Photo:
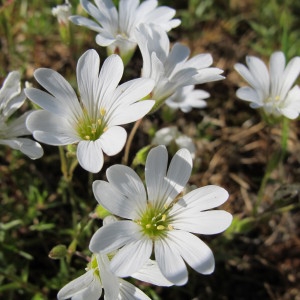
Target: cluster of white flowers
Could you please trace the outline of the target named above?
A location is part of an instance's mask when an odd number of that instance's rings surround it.
[[[36,141],[19,137],[32,134],[37,141],[56,146],[77,145],[77,161],[87,171],[97,173],[103,168],[104,155],[113,156],[120,152],[126,143],[127,133],[121,125],[136,121],[157,110],[165,103],[172,108],[188,112],[193,108],[204,108],[210,93],[195,89],[195,85],[223,79],[222,70],[211,66],[213,62],[211,54],[199,54],[191,58],[188,46],[176,43],[171,48],[167,32],[181,23],[178,19],[173,19],[176,10],[164,6],[158,7],[158,1],[119,0],[118,10],[111,0],[94,0],[95,4],[87,0],[80,0],[82,7],[95,21],[79,15],[69,17],[73,23],[87,27],[97,32],[96,43],[107,48],[108,56],[100,68],[100,59],[96,50],[89,49],[79,58],[76,69],[78,94],[59,73],[51,69],[41,68],[34,71],[34,77],[44,90],[31,87],[21,90],[19,72],[10,72],[0,91],[0,143],[21,151],[33,159],[41,157],[44,151]],[[113,165],[106,170],[107,181],[98,180],[93,183],[93,190],[96,200],[113,215],[103,221],[103,226],[94,233],[89,246],[92,256],[85,273],[62,288],[58,294],[58,299],[99,299],[104,289],[104,299],[149,299],[147,295],[122,278],[131,277],[161,286],[184,285],[188,279],[187,264],[198,273],[209,274],[213,272],[215,264],[212,250],[194,234],[215,234],[226,230],[231,223],[232,215],[225,211],[212,209],[223,204],[228,198],[228,192],[223,188],[212,185],[196,189],[186,194],[183,192],[192,171],[192,160],[195,156],[195,147],[191,139],[181,134],[174,127],[159,130],[152,142],[159,145],[149,151],[145,168],[145,185],[135,171],[125,165]],[[297,118],[300,112],[300,87],[292,86],[300,73],[300,57],[293,58],[286,67],[284,53],[276,52],[271,56],[269,72],[262,60],[255,57],[246,57],[248,68],[241,64],[236,64],[235,69],[252,87],[241,87],[237,92],[238,97],[251,103],[251,107],[264,109],[267,114],[278,116],[282,115],[291,119]],[[138,46],[144,61],[140,77],[120,84],[125,67]],[[17,119],[9,121],[9,117],[24,103],[26,96],[42,109],[27,112]],[[61,22],[67,21],[71,7],[68,1],[64,5],[53,10]],[[166,147],[173,140],[179,148],[168,166],[168,153]]]

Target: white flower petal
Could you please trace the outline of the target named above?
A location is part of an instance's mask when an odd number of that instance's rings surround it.
[[[50,112],[61,117],[65,117],[67,113],[68,115],[69,113],[69,108],[67,108],[63,105],[61,105],[61,102],[51,95],[45,92],[38,89],[32,88],[26,88],[25,91],[26,96],[32,101],[36,104],[40,106],[42,108],[49,111]]]
[[[187,282],[188,278],[188,274],[186,266],[184,262],[177,249],[172,247],[172,243],[169,243],[169,239],[160,239],[155,242],[154,247],[155,254],[155,258],[162,273],[169,281],[176,285],[183,285]]]
[[[158,146],[157,148],[151,149],[147,157],[145,169],[145,175],[148,197],[148,201],[153,203],[160,197],[162,192],[164,192],[161,188],[164,183],[164,178],[166,175],[168,159],[168,154],[165,146]]]
[[[91,251],[95,253],[99,252],[105,254],[109,253],[117,249],[130,242],[139,240],[141,237],[140,226],[135,223],[131,221],[118,221],[113,223],[105,225],[105,226],[98,229],[92,237],[90,243],[89,247]]]
[[[132,199],[129,199],[123,194],[113,185],[105,181],[95,180],[92,186],[94,195],[99,204],[103,206],[107,210],[115,215],[125,218],[131,219],[131,215],[136,216],[136,211],[132,212],[132,209],[135,203],[130,201]]]
[[[282,76],[281,88],[280,95],[281,99],[284,99],[291,88],[295,81],[299,75],[300,71],[300,57],[294,57],[287,65]]]
[[[280,107],[281,114],[282,114],[288,118],[290,119],[294,119],[297,118],[300,112],[300,100],[299,102],[300,96],[300,90],[299,86],[294,86],[289,92],[285,100],[284,104],[285,106],[281,108]]]
[[[173,228],[195,233],[208,235],[213,234],[217,234],[227,229],[230,225],[232,221],[232,215],[226,211],[220,210],[213,210],[211,211],[207,211],[193,214],[191,211],[183,212],[182,214],[178,214],[172,224]]]
[[[246,66],[240,63],[236,63],[234,66],[234,68],[244,79],[244,80],[248,82],[250,86],[252,86],[255,90],[259,90],[260,88],[259,83],[258,85],[257,81],[255,77],[254,78],[255,74],[252,74]]]
[[[43,150],[40,144],[32,140],[25,138],[14,138],[16,139],[3,140],[5,139],[0,139],[0,144],[7,145],[12,148],[20,151],[32,159],[37,159],[43,156]]]
[[[30,135],[31,133],[27,127],[26,126],[26,121],[28,117],[33,111],[27,111],[19,117],[15,118],[11,120],[9,120],[8,124],[7,122],[5,128],[2,127],[1,129],[2,133],[1,131],[2,139],[5,135],[5,138],[9,139],[10,138],[18,137],[26,135]]]
[[[110,262],[109,258],[105,255],[96,254],[96,257],[101,280],[103,286],[104,292],[104,297],[108,299],[117,299],[119,292],[119,279],[111,272],[110,267]]]
[[[113,54],[108,57],[104,62],[101,69],[99,76],[99,84],[98,89],[99,91],[98,96],[100,100],[100,104],[99,109],[104,108],[108,111],[113,104],[112,102],[113,94],[123,75],[124,67],[122,60],[118,55]]]
[[[7,118],[15,111],[24,103],[26,97],[25,97],[24,93],[21,92],[21,85],[20,80],[21,74],[17,71],[13,71],[8,74],[4,81],[2,86],[0,90],[0,112],[1,110],[3,116]]]
[[[127,135],[127,133],[125,129],[121,127],[117,126],[114,126],[109,128],[100,136],[99,142],[104,153],[105,153],[109,156],[112,156],[120,152],[124,146],[126,141]]]
[[[260,59],[256,57],[252,56],[247,56],[246,58],[246,62],[248,66],[249,70],[255,77],[256,83],[257,88],[258,86],[258,91],[261,91],[262,94],[264,99],[268,96],[270,89],[270,78],[268,70],[264,62]]]
[[[190,67],[198,69],[202,69],[207,68],[213,63],[213,59],[211,54],[207,53],[203,53],[195,56],[188,60],[185,65],[185,68],[190,68]]]
[[[104,47],[106,47],[112,45],[115,41],[116,43],[116,38],[109,33],[107,32],[102,32],[98,34],[97,33],[96,39],[96,43],[101,46]]]
[[[198,188],[190,192],[182,197],[173,207],[171,211],[174,215],[183,211],[189,210],[193,211],[201,211],[210,209],[219,206],[225,202],[228,198],[228,192],[223,188],[213,185],[209,185],[204,187]]]
[[[179,19],[175,19],[171,20],[174,16],[176,12],[175,10],[169,7],[163,6],[157,8],[147,15],[147,23],[152,23],[160,26],[161,27],[166,31],[168,31],[180,25],[181,21]]]
[[[119,4],[119,27],[123,30],[128,32],[129,33],[133,30],[135,23],[136,15],[135,15],[137,7],[139,6],[139,0],[137,0],[125,1],[121,0]]]
[[[93,270],[89,270],[81,276],[77,278],[70,282],[62,288],[59,292],[57,296],[58,300],[61,300],[70,298],[75,295],[82,292],[89,287],[94,279],[93,272]]]
[[[173,75],[172,72],[174,72],[179,69],[182,65],[188,58],[190,54],[190,50],[187,46],[177,43],[175,43],[170,52],[166,62],[165,70],[166,74],[171,77]]]
[[[123,185],[126,180],[130,180],[130,184],[131,183],[135,184],[138,188],[138,184],[129,172],[117,177],[121,180],[119,186],[114,184],[103,181],[98,180],[93,183],[93,190],[95,197],[99,203],[109,211],[115,215],[125,218],[130,219],[134,219],[138,217],[141,210],[146,204],[146,200],[144,195],[134,194],[135,189],[130,186],[125,186]],[[116,165],[109,168],[113,168],[113,170],[118,171],[121,166]],[[107,176],[117,178],[116,174],[111,175],[111,174]],[[129,168],[124,166],[124,168]],[[130,191],[131,187],[133,189]],[[109,170],[106,171],[109,172]]]
[[[170,247],[175,250],[176,249],[182,257],[193,269],[202,274],[210,274],[214,271],[215,263],[213,254],[210,248],[196,236],[188,232],[178,230],[174,230],[169,232],[168,237],[168,242]]]
[[[97,140],[95,141],[80,141],[77,147],[77,156],[79,164],[86,170],[93,173],[96,173],[100,171],[103,165],[104,161],[103,153],[101,147],[101,143]]]
[[[148,78],[138,78],[126,82],[117,87],[117,88],[114,93],[112,101],[115,104],[110,108],[113,109],[117,109],[121,106],[122,107],[126,105],[132,104],[142,99],[148,95],[152,90],[154,86],[155,82],[152,80]]]
[[[192,158],[190,152],[186,149],[179,149],[176,153],[172,159],[169,166],[167,174],[167,178],[170,184],[167,193],[169,198],[167,202],[168,203],[175,199],[175,198],[183,189],[187,183],[191,174],[192,168]]]
[[[263,99],[258,94],[256,90],[250,87],[242,87],[238,89],[236,93],[237,97],[243,100],[255,103],[256,105],[263,106]]]
[[[270,60],[269,66],[271,77],[270,75],[271,85],[271,94],[274,98],[279,95],[280,95],[280,90],[282,77],[285,67],[285,57],[283,53],[283,52],[279,51],[275,52],[271,55]]]
[[[98,86],[99,81],[98,79],[100,63],[100,58],[96,51],[92,49],[90,49],[81,56],[78,61],[76,70],[78,86],[80,93],[82,102],[89,115],[93,116],[96,109],[97,111],[97,104],[99,95]]]
[[[85,299],[93,300],[97,300],[101,297],[102,291],[102,287],[100,283],[99,279],[94,276],[94,280],[91,283],[88,288],[82,291],[82,293],[77,294],[72,297],[72,300],[87,300]]]
[[[143,101],[132,104],[122,109],[122,107],[121,106],[115,110],[113,117],[109,120],[110,125],[116,125],[127,124],[138,120],[142,118],[151,110],[155,103],[155,101],[151,100],[143,100]]]
[[[53,145],[65,145],[75,143],[79,141],[79,139],[71,125],[68,120],[62,117],[57,116],[47,111],[42,110],[38,110],[33,112],[27,117],[26,124],[27,128],[32,132],[34,136],[37,140],[46,144]]]
[[[145,238],[140,238],[140,239],[126,244],[118,251],[111,261],[110,267],[113,273],[119,277],[127,277],[141,269],[149,259],[152,252],[152,246],[153,244],[151,239]]]
[[[132,274],[131,277],[135,278],[139,280],[153,284],[159,286],[170,286],[174,284],[172,283],[163,276],[160,270],[156,261],[149,259],[143,267],[137,272]]]
[[[121,300],[151,300],[146,294],[136,287],[130,283],[125,281],[125,280],[120,279],[120,290],[119,297],[116,299]],[[110,298],[106,299],[109,300],[110,300]]]
[[[77,96],[74,91],[70,84],[58,73],[51,69],[41,68],[34,71],[34,76],[39,83],[50,93],[53,95],[60,104],[64,111],[69,111],[69,114],[74,115],[79,115],[81,111],[80,104],[79,104]],[[42,107],[48,104],[43,104],[42,102],[48,101],[48,98],[42,98],[36,103]],[[34,99],[37,100],[37,98]]]
[[[126,166],[120,165],[114,165],[107,169],[106,175],[108,180],[110,184],[114,186],[121,194],[126,196],[126,203],[123,199],[123,206],[120,202],[119,205],[121,211],[128,211],[126,218],[136,219],[140,215],[136,213],[145,211],[147,204],[147,197],[144,185],[138,175],[130,168]],[[101,193],[101,189],[99,187],[98,191]],[[121,216],[119,213],[115,213],[114,214]],[[111,199],[109,200],[113,202]]]
[[[101,27],[95,22],[85,17],[80,16],[76,15],[68,17],[70,18],[68,19],[75,24],[80,26],[84,26],[88,28],[97,32],[98,32],[103,29]]]

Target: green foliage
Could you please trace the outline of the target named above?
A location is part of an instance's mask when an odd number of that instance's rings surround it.
[[[256,1],[256,5],[257,9],[253,12],[253,18],[250,22],[251,27],[257,34],[258,39],[251,45],[254,50],[263,55],[269,56],[275,50],[282,50],[286,55],[288,59],[295,56],[299,55],[300,51],[300,33],[298,21],[297,8],[299,12],[299,2],[290,0],[286,1],[278,0],[266,1],[268,2]]]

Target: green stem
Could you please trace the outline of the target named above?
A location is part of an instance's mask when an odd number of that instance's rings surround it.
[[[134,136],[142,120],[143,119],[140,119],[136,121],[131,131],[129,136],[128,137],[127,142],[125,148],[124,155],[122,161],[122,162],[124,165],[128,165],[128,161],[130,149]]]
[[[64,147],[62,146],[57,147],[59,148],[60,159],[61,163],[61,171],[66,181],[68,181],[67,178],[68,180],[67,161],[67,160],[65,156]]]
[[[266,185],[273,170],[281,164],[282,164],[286,155],[288,143],[289,129],[289,119],[285,117],[284,117],[282,121],[282,126],[281,145],[281,149],[273,154],[268,161],[268,163],[266,167],[266,170],[259,189],[256,203],[254,205],[253,210],[253,214],[257,216],[257,211],[262,201]]]
[[[285,117],[283,117],[282,123],[282,127],[281,144],[281,161],[282,163],[286,155],[288,143],[289,131],[289,119]]]

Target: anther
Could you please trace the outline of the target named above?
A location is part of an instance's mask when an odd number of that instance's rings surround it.
[[[103,117],[104,116],[106,112],[105,108],[100,108],[100,113]]]
[[[168,230],[173,230],[175,228],[170,224],[168,224]]]

